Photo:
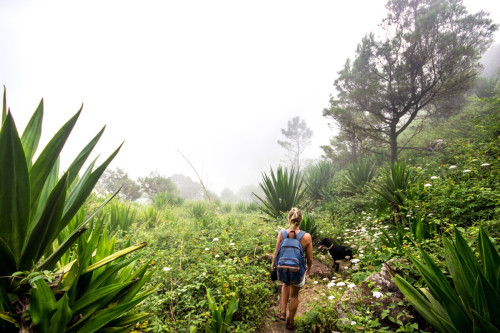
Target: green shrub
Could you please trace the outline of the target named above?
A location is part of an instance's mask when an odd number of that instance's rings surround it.
[[[147,313],[126,314],[136,305],[150,295],[152,291],[139,292],[151,274],[145,274],[147,266],[135,269],[138,256],[126,259],[122,256],[144,247],[143,243],[115,252],[113,239],[109,240],[101,222],[89,225],[95,215],[112,197],[105,201],[93,212],[86,216],[80,213],[99,178],[118,152],[119,148],[101,165],[94,169],[95,161],[91,163],[82,176],[77,177],[80,170],[102,134],[102,129],[83,149],[63,175],[59,177],[59,155],[80,114],[80,110],[58,131],[34,161],[40,138],[43,113],[43,101],[37,108],[20,138],[11,113],[6,111],[5,94],[0,135],[0,216],[0,328],[4,332],[28,331],[47,332],[93,332],[99,330],[125,330],[139,320],[145,318]]]
[[[478,245],[479,253],[479,260],[458,230],[455,227],[455,241],[450,241],[447,237],[443,237],[443,242],[448,270],[454,283],[451,283],[434,261],[425,251],[421,251],[422,258],[420,260],[412,256],[408,256],[422,275],[428,288],[421,288],[420,292],[399,275],[394,276],[394,280],[407,299],[414,305],[417,310],[433,327],[442,332],[498,332],[500,328],[500,318],[496,315],[500,306],[500,278],[499,274],[500,258],[498,251],[480,226]]]
[[[108,229],[113,233],[115,233],[120,230],[121,231],[127,231],[132,225],[136,220],[137,212],[131,203],[127,203],[119,201],[114,201],[105,208],[103,212],[108,225]]]
[[[152,198],[152,202],[153,206],[160,210],[163,209],[167,208],[169,205],[174,206],[178,206],[182,205],[183,201],[183,199],[177,195],[169,191],[165,191],[157,194]]]
[[[285,215],[291,208],[300,206],[304,198],[305,192],[303,185],[303,179],[301,173],[293,169],[289,170],[286,168],[278,167],[276,175],[271,167],[270,176],[264,173],[263,176],[263,181],[259,184],[265,194],[263,198],[254,193],[254,195],[261,202],[260,210],[272,218],[278,219]]]
[[[318,203],[323,202],[329,198],[331,194],[330,184],[334,176],[335,172],[334,166],[331,162],[321,161],[308,169],[305,175],[306,193],[307,196],[310,201]]]
[[[310,234],[313,239],[318,235],[319,228],[318,227],[313,216],[307,213],[304,213],[302,222],[300,226],[300,230],[302,230]]]
[[[344,180],[344,190],[349,193],[353,194],[359,192],[364,188],[365,184],[370,183],[376,175],[376,167],[374,162],[368,159],[364,159],[359,161],[356,163],[349,164],[346,168],[346,172]]]

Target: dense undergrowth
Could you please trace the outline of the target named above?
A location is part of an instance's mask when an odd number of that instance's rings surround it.
[[[324,171],[306,174],[306,183],[314,183],[307,175],[328,176],[327,183],[306,198],[313,200],[307,203],[309,214],[307,224],[314,229],[314,242],[326,237],[353,249],[354,257],[343,263],[344,269],[330,280],[313,276],[308,282],[322,287],[308,306],[310,310],[296,320],[297,331],[308,332],[314,328],[321,331],[376,331],[419,332],[434,331],[433,327],[420,316],[406,299],[395,299],[391,292],[384,292],[364,279],[382,269],[383,264],[390,262],[391,269],[416,288],[426,287],[426,283],[410,257],[422,260],[423,250],[447,277],[451,278],[443,245],[443,237],[453,237],[455,226],[474,253],[478,254],[480,225],[494,242],[499,238],[499,128],[498,100],[476,102],[471,108],[477,111],[467,120],[468,135],[444,138],[445,143],[439,152],[406,155],[402,161],[390,166],[371,160],[355,168],[325,172],[324,162],[320,166]],[[120,221],[110,221],[123,244],[140,239],[149,243],[141,261],[148,262],[153,272],[149,282],[151,286],[161,284],[160,289],[141,304],[135,311],[151,313],[148,320],[136,323],[136,331],[167,332],[203,331],[211,326],[238,299],[237,308],[228,323],[220,325],[225,330],[239,332],[262,331],[266,320],[273,316],[267,312],[277,296],[276,285],[270,281],[268,272],[277,230],[287,225],[284,219],[270,220],[252,204],[215,203],[186,201],[177,205],[152,206],[119,202],[122,218],[115,213],[107,214],[106,209],[115,210],[114,205],[103,209],[103,216],[113,216]],[[315,250],[315,259],[331,265],[331,257]],[[346,297],[345,291],[358,289],[359,297]],[[209,304],[208,289],[218,307]],[[345,304],[353,310],[339,313]]]
[[[434,141],[438,132],[442,143],[438,150],[407,153],[391,166],[374,157],[343,167],[324,161],[301,173],[283,173],[278,186],[285,188],[300,175],[304,180],[287,202],[302,207],[306,212],[303,227],[312,234],[315,243],[326,236],[338,244],[351,247],[354,254],[331,279],[312,276],[307,283],[319,286],[307,306],[309,311],[296,318],[297,332],[366,331],[409,332],[483,330],[495,331],[499,327],[493,312],[500,305],[498,275],[499,266],[498,243],[500,236],[500,99],[475,100],[459,114],[422,133],[415,139],[424,142]],[[27,264],[4,272],[0,287],[0,327],[14,332],[20,324],[46,331],[56,326],[61,332],[71,326],[74,331],[83,326],[91,332],[107,326],[108,331],[167,332],[260,332],[273,315],[269,310],[278,297],[277,286],[269,277],[270,260],[278,230],[287,226],[287,221],[279,217],[283,209],[279,191],[268,176],[265,184],[274,198],[260,198],[266,205],[258,207],[256,203],[230,203],[174,200],[157,196],[150,205],[115,200],[103,207],[106,199],[93,195],[83,204],[90,191],[90,187],[60,229],[58,238],[52,235],[35,259],[41,261],[53,251],[60,255],[47,270],[29,270]],[[381,269],[389,264],[392,274],[404,288],[406,297],[397,298],[366,279]],[[435,321],[419,307],[426,299],[441,317]],[[4,124],[2,138],[16,138],[19,148],[23,144],[11,128]],[[331,257],[315,250],[314,258],[331,266]],[[92,175],[89,170],[81,179],[74,176],[76,184],[87,182]],[[21,148],[12,152],[18,161],[26,162]],[[43,307],[39,300],[46,296],[51,299],[50,307]],[[442,285],[434,286],[429,276],[437,276]],[[125,260],[125,255],[141,248],[142,252]],[[23,305],[25,314],[15,315],[15,307]],[[456,120],[460,120],[461,133],[452,130]],[[69,185],[69,193],[77,193],[82,187]],[[61,249],[65,237],[74,243]],[[107,318],[110,310],[116,311],[116,319]],[[59,191],[67,190],[64,177]],[[64,324],[55,325],[59,317],[64,317]],[[44,197],[43,203],[50,209],[50,200]],[[450,302],[458,294],[463,301]],[[48,165],[45,176],[52,174]],[[60,211],[66,197],[62,195]]]

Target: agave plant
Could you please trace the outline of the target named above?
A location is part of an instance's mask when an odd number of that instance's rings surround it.
[[[112,197],[105,201],[92,213],[84,215],[85,203],[100,176],[119,151],[120,147],[99,166],[94,169],[95,159],[88,167],[81,177],[77,175],[101,136],[104,128],[87,144],[66,171],[59,178],[59,155],[80,114],[81,109],[57,132],[34,160],[41,134],[43,114],[43,99],[39,105],[20,138],[10,110],[6,110],[5,90],[2,113],[2,126],[0,130],[0,261],[0,331],[5,332],[26,331],[47,332],[93,332],[97,330],[124,330],[146,314],[132,315],[125,314],[152,291],[138,293],[149,277],[145,272],[146,266],[137,270],[133,268],[138,257],[124,259],[124,255],[146,246],[140,244],[115,252],[113,241],[108,240],[98,222],[91,228],[90,223],[99,211]]]
[[[383,174],[382,181],[377,187],[373,187],[372,190],[378,194],[385,202],[389,204],[393,212],[395,221],[401,222],[401,218],[399,215],[400,207],[406,204],[407,200],[412,199],[416,192],[414,191],[415,185],[419,184],[419,176],[414,171],[412,167],[408,166],[403,162],[395,162],[388,171]]]
[[[125,231],[128,230],[136,219],[137,213],[132,204],[119,201],[116,201],[109,204],[104,211],[109,229],[112,233],[116,233],[119,230]]]
[[[273,218],[278,219],[288,212],[293,207],[298,206],[302,203],[305,195],[305,189],[303,185],[303,179],[301,173],[293,169],[289,170],[286,168],[278,167],[276,175],[271,167],[270,177],[264,173],[263,176],[263,182],[259,184],[264,193],[264,198],[263,198],[256,194],[253,195],[261,202],[260,210]]]
[[[310,168],[307,172],[305,176],[305,182],[307,186],[307,195],[310,200],[314,202],[319,202],[323,201],[328,198],[328,191],[330,183],[333,178],[335,171],[332,163],[325,161],[321,161]]]
[[[312,238],[315,238],[319,230],[318,226],[315,221],[313,215],[306,213],[303,214],[303,219],[300,225],[300,230],[302,230],[310,234]]]
[[[209,289],[207,287],[207,296],[209,307],[212,315],[212,319],[209,322],[206,328],[206,333],[219,333],[230,332],[230,325],[232,321],[234,313],[237,311],[239,300],[235,294],[229,302],[225,312],[222,304],[217,304]]]
[[[375,177],[376,173],[375,162],[368,160],[360,160],[356,163],[353,163],[347,166],[346,169],[347,173],[344,177],[344,188],[347,192],[352,193],[357,193],[361,189]]]
[[[399,275],[394,276],[394,280],[407,299],[426,320],[435,328],[441,332],[500,332],[500,318],[497,313],[500,306],[500,257],[498,251],[487,236],[482,227],[480,227],[478,244],[479,252],[479,261],[459,231],[455,228],[455,242],[443,236],[443,242],[448,270],[451,276],[452,284],[447,278],[429,255],[422,250],[422,259],[418,260],[412,256],[409,257],[422,275],[428,288],[416,289]]]

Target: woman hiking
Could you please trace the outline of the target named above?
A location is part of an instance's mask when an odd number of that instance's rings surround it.
[[[290,224],[289,229],[283,230],[278,234],[272,265],[273,271],[277,267],[281,270],[278,275],[282,283],[281,298],[281,311],[278,319],[282,321],[286,321],[286,327],[289,331],[294,329],[294,319],[299,302],[298,297],[300,289],[305,285],[306,275],[309,275],[313,262],[313,253],[312,238],[310,234],[300,230],[299,228],[302,221],[302,213],[300,209],[296,208],[292,208],[289,212],[287,218]],[[289,273],[283,272],[289,266],[279,266],[281,259],[277,264],[276,259],[281,244],[286,238],[291,239],[295,238],[299,241],[302,248],[302,252],[305,253],[307,264],[305,271],[301,270],[295,273]],[[298,283],[288,283],[284,280],[294,274],[302,274],[302,277],[295,275],[292,279]],[[289,305],[288,319],[286,316],[288,301]]]

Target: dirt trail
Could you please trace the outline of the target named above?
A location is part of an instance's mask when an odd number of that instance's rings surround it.
[[[301,290],[299,294],[299,305],[297,311],[296,316],[301,316],[310,309],[311,305],[321,292],[321,290],[326,288],[326,284],[314,284],[312,279],[331,278],[332,276],[331,271],[329,267],[318,261],[314,261],[311,271],[311,273],[305,285]],[[286,329],[286,323],[276,319],[280,311],[280,297],[275,294],[275,302],[271,308],[269,309],[265,324],[260,332],[265,333],[280,333],[291,332]],[[279,290],[281,290],[280,286]]]

